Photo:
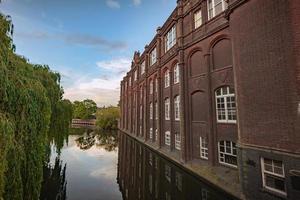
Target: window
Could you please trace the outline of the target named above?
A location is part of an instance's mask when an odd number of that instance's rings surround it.
[[[236,144],[234,142],[228,141],[220,141],[219,144],[219,162],[223,164],[235,167],[237,167],[237,153]]]
[[[155,132],[155,141],[157,141],[158,137],[158,129],[156,129]]]
[[[175,149],[180,150],[181,150],[181,140],[180,135],[181,134],[177,133],[175,135]]]
[[[176,43],[176,25],[174,25],[169,31],[166,36],[165,39],[165,52],[166,52],[173,47]]]
[[[164,74],[164,82],[165,88],[169,87],[170,85],[170,75],[169,70],[166,70]]]
[[[165,144],[169,146],[170,146],[170,131],[166,131],[165,134]]]
[[[178,172],[176,172],[175,175],[175,184],[178,190],[181,191],[182,191],[182,174]]]
[[[151,101],[150,106],[150,119],[153,119],[153,105]]]
[[[155,105],[155,119],[158,120],[158,113],[159,115],[158,110],[158,104],[156,100]]]
[[[176,64],[174,68],[174,84],[179,83],[179,72],[180,74],[179,69],[179,64]]]
[[[156,48],[155,48],[151,51],[150,56],[150,66],[151,66],[156,63],[157,59],[157,55]]]
[[[216,96],[216,108],[217,120],[218,122],[227,123],[236,123],[236,107],[234,90],[228,86],[217,89],[215,94]]]
[[[140,124],[140,135],[142,135],[142,126]]]
[[[166,98],[165,101],[165,120],[170,120],[170,102],[169,98]]]
[[[195,29],[196,29],[202,25],[202,14],[201,10],[199,10],[195,12],[194,15],[194,25]]]
[[[208,19],[211,19],[222,12],[227,8],[228,4],[225,0],[207,0],[208,4]]]
[[[209,198],[209,194],[208,190],[207,190],[203,188],[201,190],[201,196],[202,198],[200,199],[204,200],[208,200]]]
[[[200,157],[207,160],[208,158],[208,144],[206,138],[202,137],[200,137]]]
[[[167,165],[165,165],[165,177],[170,183],[171,181],[171,167]]]
[[[142,76],[145,72],[145,61],[143,61],[141,65],[141,74]]]
[[[153,94],[153,80],[150,80],[149,86],[150,84],[149,88],[150,86],[150,94]]]
[[[137,79],[137,69],[134,73],[134,81],[138,80]]]
[[[273,160],[265,158],[261,158],[261,163],[263,187],[265,188],[281,194],[286,195],[285,179],[284,166],[282,161]]]
[[[153,137],[153,128],[150,128],[149,134],[149,138],[152,139]]]
[[[175,120],[178,121],[180,120],[180,97],[178,94],[174,99],[174,110]]]

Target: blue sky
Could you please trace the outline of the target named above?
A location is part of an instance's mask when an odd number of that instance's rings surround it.
[[[62,77],[62,82],[65,92],[64,97],[73,100],[82,100],[88,98],[93,99],[99,106],[108,105],[116,105],[119,99],[119,84],[126,71],[129,69],[133,54],[135,50],[143,51],[145,45],[150,42],[155,34],[157,27],[162,25],[176,5],[176,0],[4,0],[0,5],[0,12],[11,16],[15,27],[14,32],[14,42],[16,45],[18,54],[23,55],[33,63],[48,64],[50,68],[61,73]]]

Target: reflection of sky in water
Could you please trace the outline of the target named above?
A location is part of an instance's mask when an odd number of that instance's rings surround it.
[[[65,163],[67,163],[66,178],[67,176],[67,200],[109,200],[122,199],[118,184],[116,179],[117,175],[117,152],[115,151],[108,152],[104,148],[92,146],[89,150],[81,150],[77,145],[75,141],[79,136],[70,135],[69,138],[68,146],[66,145],[63,147],[61,155],[61,160]]]

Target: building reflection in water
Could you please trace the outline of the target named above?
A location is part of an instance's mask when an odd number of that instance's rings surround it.
[[[127,200],[144,200],[148,199],[151,200],[157,199],[158,200],[189,200],[222,200],[235,199],[235,198],[224,192],[215,188],[207,183],[205,183],[174,164],[167,160],[148,148],[143,144],[122,133],[119,133],[118,183],[124,199]]]

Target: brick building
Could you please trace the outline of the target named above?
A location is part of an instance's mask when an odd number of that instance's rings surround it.
[[[177,0],[177,6],[162,27],[157,28],[157,33],[142,54],[135,52],[131,69],[121,82],[121,96],[120,101],[121,109],[120,130],[142,140],[156,149],[183,163],[191,163],[195,165],[222,168],[231,174],[236,175],[247,199],[278,199],[283,198],[300,199],[300,68],[300,4],[295,0]]]

